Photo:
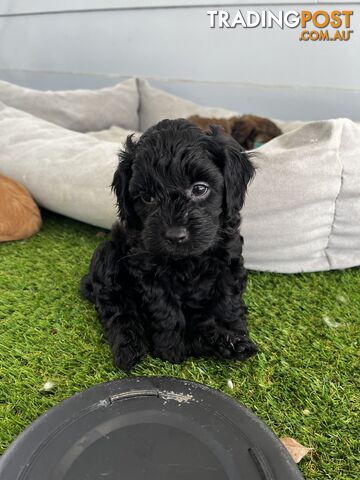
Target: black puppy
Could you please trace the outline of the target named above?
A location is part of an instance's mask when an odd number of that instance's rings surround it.
[[[243,266],[242,249],[242,238],[239,233],[240,217],[239,212],[243,204],[247,185],[255,171],[247,155],[235,140],[214,127],[207,133],[183,119],[162,121],[146,131],[136,143],[129,136],[124,150],[119,154],[120,162],[114,177],[112,187],[117,197],[120,221],[113,226],[112,241],[105,242],[96,249],[91,262],[89,273],[81,280],[82,295],[95,304],[112,349],[116,365],[126,371],[134,367],[146,353],[177,364],[190,356],[196,357],[212,355],[229,359],[244,359],[256,353],[256,346],[249,340],[246,319],[246,308],[241,297],[246,285],[246,272]]]

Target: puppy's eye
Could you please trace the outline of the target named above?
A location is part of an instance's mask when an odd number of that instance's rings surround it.
[[[196,198],[202,198],[207,196],[210,191],[210,190],[209,186],[205,183],[197,183],[193,185],[191,191],[191,197]]]
[[[156,202],[156,198],[155,197],[150,195],[151,194],[143,194],[141,197],[143,203],[150,205],[150,204],[154,204]]]

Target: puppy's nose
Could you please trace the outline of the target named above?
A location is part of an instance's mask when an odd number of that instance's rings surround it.
[[[184,227],[171,227],[166,231],[165,236],[167,239],[175,243],[181,243],[188,239],[188,230]]]

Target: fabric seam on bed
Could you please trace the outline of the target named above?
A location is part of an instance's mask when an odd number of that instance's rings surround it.
[[[336,218],[337,208],[337,203],[340,195],[342,191],[343,183],[344,169],[344,165],[342,161],[340,161],[340,157],[339,153],[342,142],[344,127],[344,119],[342,123],[341,133],[337,147],[336,156],[338,161],[341,165],[340,184],[339,189],[334,201],[334,205],[333,218],[330,227],[330,229],[326,246],[324,250],[324,254],[329,266],[329,270],[333,269],[331,259],[328,252],[330,240],[332,236],[335,222]]]

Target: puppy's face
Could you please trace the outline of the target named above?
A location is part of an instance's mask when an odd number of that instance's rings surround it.
[[[226,221],[240,209],[247,184],[253,172],[250,162],[237,144],[216,130],[206,133],[184,120],[165,120],[148,130],[135,145],[129,137],[124,153],[119,154],[122,160],[114,177],[113,186],[117,195],[121,217],[129,227],[138,229],[146,250],[155,254],[171,256],[197,256],[212,247],[219,240]],[[238,189],[229,185],[229,176],[240,172],[239,178],[232,178],[230,183],[239,185]],[[231,173],[228,169],[235,159],[238,163]]]
[[[152,150],[150,145],[146,145],[146,152],[139,153],[136,157],[133,167],[133,173],[129,185],[129,192],[133,202],[133,207],[143,226],[141,233],[146,249],[155,253],[181,255],[198,255],[212,246],[216,239],[220,225],[220,215],[222,211],[223,177],[212,161],[206,149],[199,148],[184,139],[177,146],[175,137],[165,139],[161,134],[159,147]]]

